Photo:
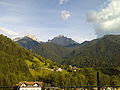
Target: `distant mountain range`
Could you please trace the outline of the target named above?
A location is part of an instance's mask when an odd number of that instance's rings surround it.
[[[44,57],[52,60],[57,62],[61,62],[66,55],[70,55],[68,54],[72,51],[67,47],[65,47],[61,45],[53,43],[49,41],[50,42],[39,42],[35,40],[34,40],[31,38],[26,36],[24,37],[23,38],[16,41],[18,43],[23,47],[25,47],[25,48],[30,50],[31,48],[31,50],[39,55],[43,56]],[[70,48],[70,44],[72,43],[67,44],[69,45]],[[62,37],[61,37],[62,39],[64,38]],[[72,38],[71,41],[73,41]],[[60,36],[59,39],[60,41]],[[66,41],[68,40],[67,38]],[[78,45],[77,43],[76,45]]]
[[[73,40],[69,38],[63,36],[59,36],[54,38],[48,42],[44,43],[40,43],[33,40],[31,41],[24,39],[19,40],[17,41],[20,45],[26,48],[30,49],[34,52],[46,58],[48,58],[54,61],[64,64],[75,65],[79,67],[109,67],[119,66],[120,64],[120,53],[120,35],[105,35],[104,37],[100,38],[90,41],[86,41],[80,44],[77,43]],[[63,42],[68,42],[66,43],[63,46]],[[35,45],[33,42],[36,42]],[[71,48],[70,45],[73,45]],[[26,46],[31,46],[29,47],[25,47]],[[24,42],[25,45],[23,45]],[[22,40],[22,43],[21,42]],[[31,43],[33,44],[30,44]],[[75,44],[77,45],[74,45]]]

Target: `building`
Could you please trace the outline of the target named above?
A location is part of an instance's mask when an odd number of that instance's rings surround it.
[[[17,84],[17,88],[15,89],[20,90],[42,90],[43,82],[29,82],[25,81],[23,82],[19,82],[19,84]]]
[[[62,69],[61,68],[57,68],[56,71],[60,71],[61,73]]]

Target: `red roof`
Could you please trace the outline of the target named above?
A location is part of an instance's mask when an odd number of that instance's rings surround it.
[[[18,86],[22,86],[20,85],[25,84],[28,86],[33,86],[34,84],[38,84],[39,86],[43,86],[43,82],[34,82],[22,81],[24,82],[20,82],[16,85]]]

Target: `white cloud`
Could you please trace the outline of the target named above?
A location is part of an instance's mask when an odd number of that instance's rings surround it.
[[[63,20],[68,20],[69,19],[71,15],[70,11],[63,10],[62,12],[61,10],[61,16]]]
[[[11,30],[7,29],[3,27],[0,27],[0,32],[7,35],[11,37],[17,36],[19,34]]]
[[[95,23],[96,30],[95,30],[97,35],[100,36],[102,36],[106,34],[116,34],[120,33],[120,0],[109,0],[109,1],[106,7],[104,8],[100,11],[96,12],[97,11],[92,11],[88,13],[87,17],[88,21],[93,23],[94,25]]]

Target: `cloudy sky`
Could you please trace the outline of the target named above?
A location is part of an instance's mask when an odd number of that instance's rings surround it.
[[[120,34],[120,0],[0,0],[0,33],[1,33],[10,37],[14,37],[21,36],[28,34],[32,34],[36,35],[39,40],[46,41],[49,39],[53,38],[55,36],[60,35],[62,34],[75,40],[75,41],[82,42],[86,40],[90,40],[95,38],[100,37],[106,34]]]

